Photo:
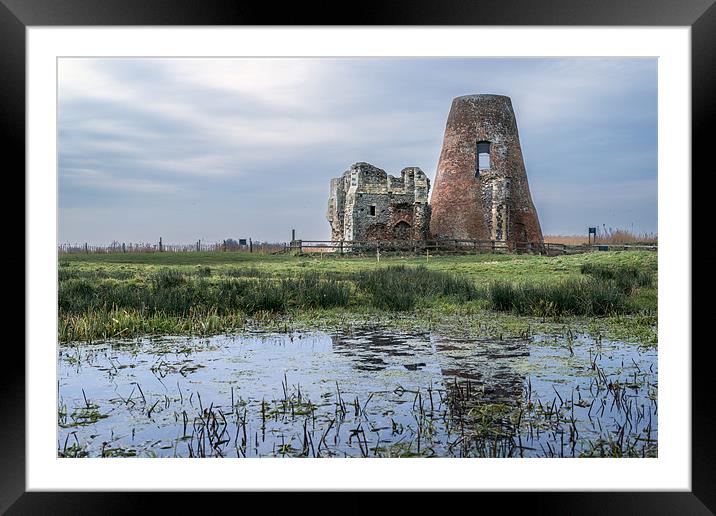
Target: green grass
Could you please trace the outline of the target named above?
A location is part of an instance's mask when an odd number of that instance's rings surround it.
[[[638,287],[648,287],[652,285],[654,277],[655,269],[645,268],[639,268],[634,265],[610,265],[599,263],[585,263],[580,268],[581,272],[603,282],[611,282],[621,291],[627,294],[632,294]]]
[[[349,302],[350,284],[330,278],[322,278],[316,273],[304,273],[298,276],[279,279],[248,279],[220,278],[214,281],[182,275],[179,271],[163,269],[149,276],[148,281],[131,281],[71,279],[60,282],[58,300],[60,314],[79,314],[92,311],[106,311],[116,309],[132,309],[144,312],[174,315],[187,315],[193,312],[206,313],[212,309],[223,315],[239,310],[250,314],[259,311],[274,311],[281,312],[293,307],[302,308],[348,306]]]
[[[543,317],[552,317],[568,315],[591,315],[600,316],[630,312],[632,307],[628,302],[627,295],[614,281],[588,278],[560,280],[555,284],[539,283],[514,284],[507,282],[495,282],[489,287],[490,308],[501,311],[509,311],[524,315],[531,315]]]
[[[441,271],[431,270],[424,266],[410,267],[403,265],[394,265],[371,270],[364,270],[345,276],[360,289],[368,294],[370,303],[376,307],[388,310],[403,311],[413,309],[420,300],[430,300],[438,298],[450,298],[456,302],[467,301],[480,298],[481,293],[476,287],[473,281],[465,276]]]
[[[479,328],[482,321],[499,319],[506,328],[515,329],[539,322],[579,324],[595,332],[631,335],[637,340],[655,342],[657,297],[657,253],[636,252],[602,252],[556,257],[524,255],[490,255],[411,257],[381,257],[381,261],[368,257],[304,257],[234,253],[184,253],[65,255],[59,257],[59,333],[61,341],[95,340],[104,338],[175,334],[207,334],[236,331],[252,327],[263,328],[337,326],[379,321],[413,327],[433,327],[438,320],[467,330]]]

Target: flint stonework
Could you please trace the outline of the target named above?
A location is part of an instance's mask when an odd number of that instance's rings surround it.
[[[327,218],[331,226],[331,241],[425,240],[429,237],[430,207],[427,200],[431,183],[421,169],[416,167],[409,167],[402,170],[399,177],[390,176],[383,170],[365,162],[354,163],[341,177],[331,179]]]

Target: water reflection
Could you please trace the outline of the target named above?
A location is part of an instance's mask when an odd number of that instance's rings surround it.
[[[272,456],[527,456],[652,455],[656,453],[656,352],[621,343],[593,341],[586,336],[539,336],[528,339],[476,340],[449,338],[432,333],[410,334],[369,329],[347,334],[304,333],[221,336],[208,339],[166,338],[59,348],[58,455],[63,456],[219,456],[249,457]]]

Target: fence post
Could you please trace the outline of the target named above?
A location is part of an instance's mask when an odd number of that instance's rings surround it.
[[[249,240],[249,245],[250,253],[254,252],[253,251],[252,239],[250,237]]]
[[[84,244],[85,252],[87,254],[89,254],[88,245],[87,243]]]
[[[159,252],[163,252],[163,248],[162,237],[160,237],[159,242]]]

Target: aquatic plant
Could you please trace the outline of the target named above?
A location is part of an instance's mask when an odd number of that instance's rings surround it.
[[[60,457],[131,457],[135,456],[214,457],[618,457],[656,457],[658,444],[658,389],[655,354],[633,346],[586,338],[569,330],[561,334],[499,341],[450,341],[439,337],[438,342],[469,350],[475,362],[456,357],[427,382],[424,376],[414,382],[412,373],[396,374],[395,366],[401,363],[409,372],[416,363],[399,352],[418,348],[433,354],[431,337],[388,333],[351,333],[338,361],[374,355],[375,351],[356,344],[378,337],[386,345],[379,357],[391,361],[384,378],[371,382],[380,369],[356,383],[350,373],[327,382],[325,374],[333,375],[330,357],[319,351],[327,368],[302,370],[305,348],[280,377],[263,374],[276,367],[272,360],[249,376],[224,376],[226,382],[206,381],[232,369],[228,357],[249,352],[257,363],[270,343],[249,344],[224,337],[214,342],[203,339],[164,339],[60,348],[60,373],[73,381],[61,383],[58,410],[59,439],[57,452]],[[116,388],[85,395],[81,380],[94,387],[103,380]],[[288,353],[301,334],[282,334],[278,345]],[[560,367],[565,381],[554,381],[554,369],[545,365]],[[202,380],[195,372],[205,366],[212,372]],[[491,373],[482,358],[497,366]],[[152,388],[156,377],[161,379],[162,388]],[[276,333],[261,338],[276,339]]]

